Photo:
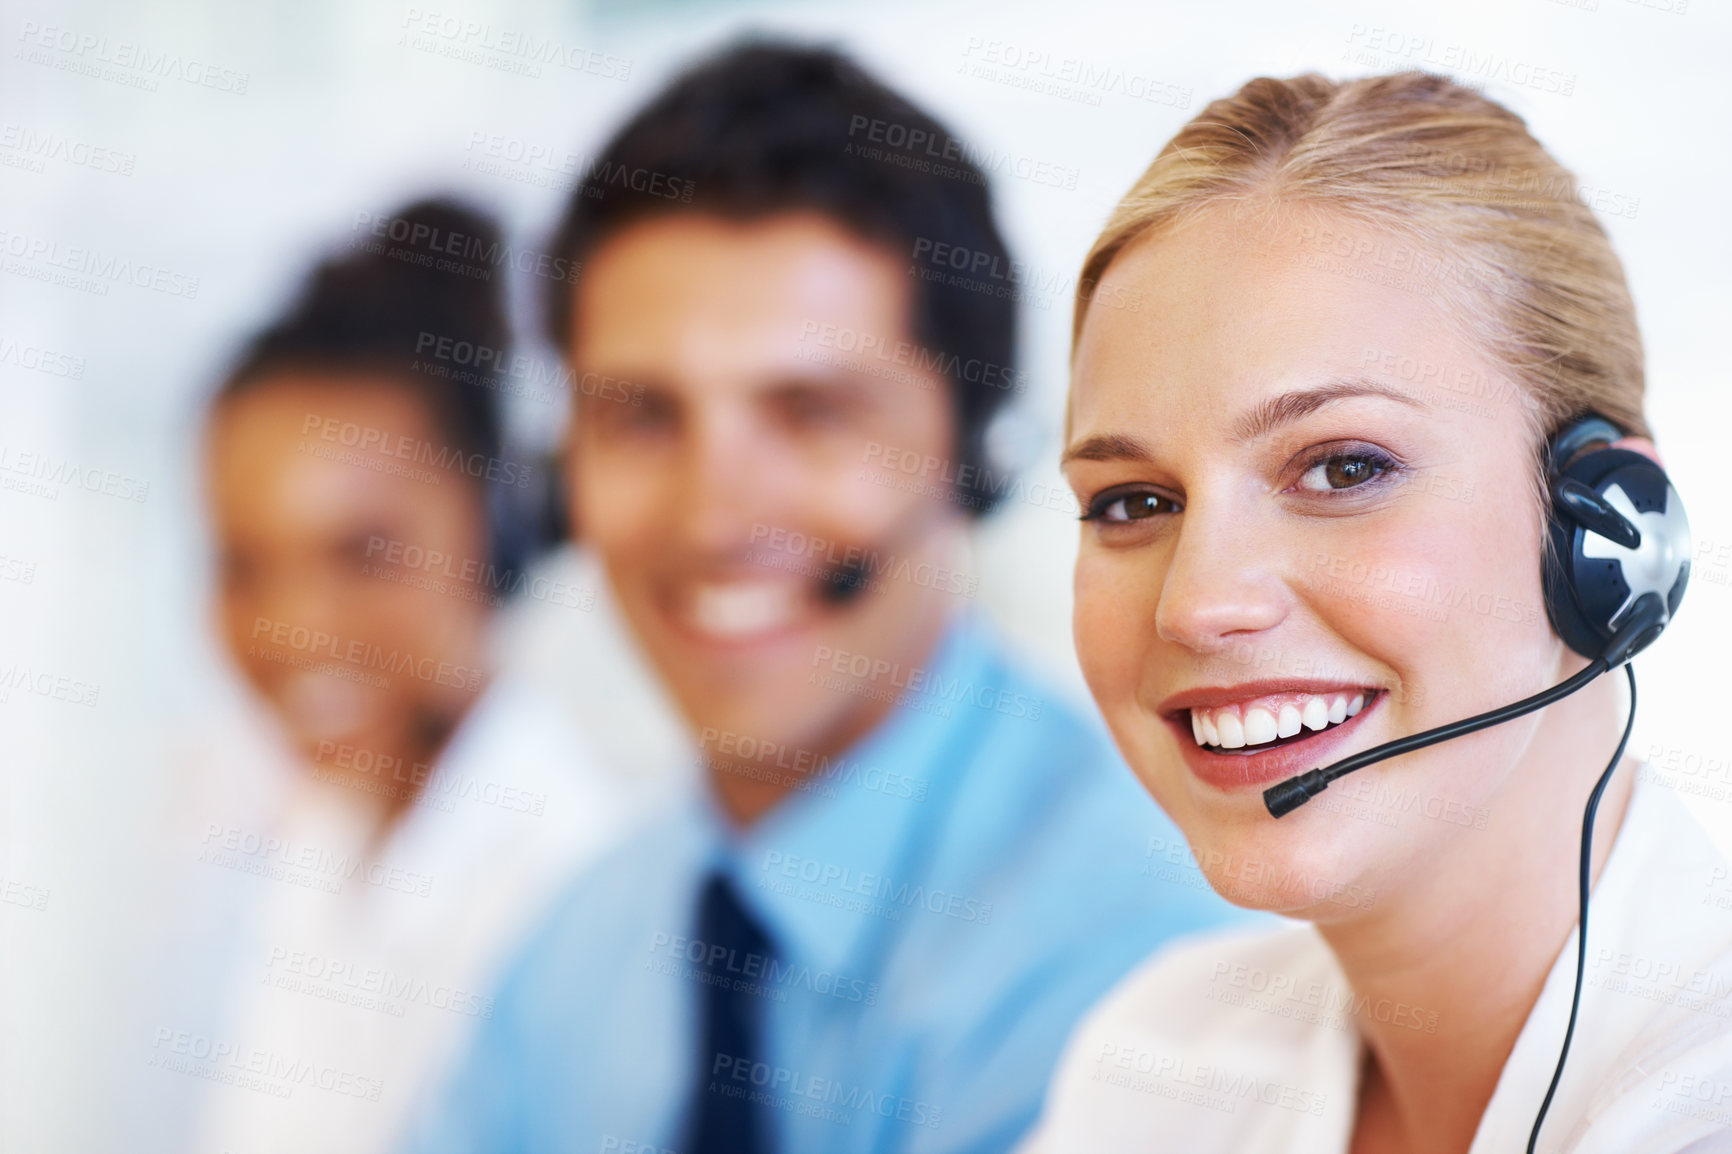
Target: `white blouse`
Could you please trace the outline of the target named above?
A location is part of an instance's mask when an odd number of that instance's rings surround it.
[[[193,1149],[199,1152],[373,1154],[393,1149],[417,1095],[443,1075],[479,1022],[491,1014],[496,969],[558,889],[621,836],[643,809],[641,793],[612,778],[553,704],[525,685],[501,681],[484,694],[458,729],[419,795],[380,844],[370,845],[372,815],[346,788],[318,782],[297,765],[269,818],[218,819],[200,845],[201,866],[209,874],[233,876],[245,892],[232,902],[226,1009],[210,1034],[168,1018],[151,1038],[150,1064],[206,1086]]]
[[[1330,950],[1312,925],[1298,925],[1189,940],[1154,955],[1099,1004],[1074,1033],[1049,1088],[1043,1118],[1021,1154],[1156,1150],[1204,1154],[1346,1154],[1351,1138],[1362,1052],[1355,1014],[1424,1032],[1436,1031],[1435,1013],[1402,1003],[1359,1006]],[[1673,791],[1641,772],[1615,843],[1593,892],[1586,972],[1577,1029],[1565,1071],[1540,1136],[1539,1150],[1575,1154],[1669,1154],[1732,1151],[1732,867]],[[1522,1152],[1557,1059],[1569,1012],[1577,946],[1572,932],[1530,1013],[1477,1129],[1469,1154]]]

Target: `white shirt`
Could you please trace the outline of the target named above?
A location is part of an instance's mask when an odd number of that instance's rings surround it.
[[[1300,925],[1189,940],[1156,954],[1095,1008],[1074,1034],[1051,1083],[1043,1118],[1022,1154],[1157,1150],[1202,1154],[1346,1154],[1352,1134],[1362,1050],[1354,1013],[1433,1033],[1437,1016],[1419,1005],[1358,1005],[1333,955],[1313,926]],[[1669,1154],[1732,1151],[1732,872],[1725,857],[1672,790],[1646,780],[1639,776],[1621,829],[1592,895],[1587,964],[1576,1032],[1563,1077],[1541,1132],[1538,1150],[1576,1154]],[[1469,1154],[1522,1152],[1556,1063],[1569,1012],[1577,946],[1572,932],[1521,1032],[1475,1134]],[[1574,857],[1557,868],[1575,870]]]
[[[495,970],[561,886],[623,834],[640,808],[615,775],[603,770],[554,706],[521,684],[497,683],[485,693],[462,723],[417,798],[380,844],[369,845],[372,817],[351,786],[322,781],[296,765],[267,815],[206,825],[200,864],[244,891],[234,909],[227,1007],[213,1029],[163,1039],[151,1049],[156,1066],[206,1083],[195,1149],[202,1152],[372,1154],[394,1147],[419,1092],[440,1079],[491,1007]],[[373,771],[383,789],[415,772]]]

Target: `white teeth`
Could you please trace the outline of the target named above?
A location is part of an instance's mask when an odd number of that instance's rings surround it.
[[[1232,749],[1257,746],[1298,735],[1306,728],[1317,732],[1356,715],[1363,709],[1368,696],[1365,692],[1351,693],[1342,692],[1329,695],[1294,695],[1299,699],[1284,701],[1278,706],[1246,703],[1215,708],[1193,708],[1189,711],[1193,737],[1199,746]]]
[[[785,585],[760,582],[703,585],[695,590],[690,602],[690,619],[699,630],[719,637],[732,639],[770,631],[780,627],[793,618],[797,607],[791,589]]]
[[[1277,737],[1284,738],[1294,736],[1301,730],[1301,717],[1299,709],[1289,702],[1281,706],[1277,721]]]
[[[1246,711],[1243,722],[1243,731],[1246,745],[1258,745],[1274,740],[1277,735],[1276,718],[1269,710],[1259,707],[1252,707]]]

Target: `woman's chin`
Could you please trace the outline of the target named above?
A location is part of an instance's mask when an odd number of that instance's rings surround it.
[[[1195,862],[1216,893],[1236,906],[1312,921],[1334,920],[1370,911],[1377,904],[1377,889],[1364,879],[1364,872],[1343,859],[1341,840],[1318,822],[1272,829],[1274,820],[1263,814],[1260,824],[1233,823],[1236,833],[1218,828],[1191,840]]]

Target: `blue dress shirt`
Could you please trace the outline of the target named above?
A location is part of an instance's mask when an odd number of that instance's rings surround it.
[[[1175,935],[1243,916],[1216,897],[1181,852],[1183,841],[1115,753],[1098,722],[1080,716],[1007,662],[980,620],[964,616],[951,626],[928,669],[878,728],[747,830],[735,829],[705,790],[576,881],[505,975],[492,1013],[441,1099],[420,1117],[409,1147],[418,1154],[553,1152],[678,1154],[696,1091],[729,1087],[759,1096],[782,1154],[968,1154],[1009,1149],[1032,1124],[1063,1041],[1084,1011],[1142,958]],[[700,992],[722,970],[764,999],[764,1052],[757,1061],[723,1055],[699,1071]],[[705,965],[711,946],[696,939],[698,891],[715,870],[723,870],[776,947],[770,957],[733,956]]]

